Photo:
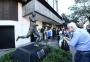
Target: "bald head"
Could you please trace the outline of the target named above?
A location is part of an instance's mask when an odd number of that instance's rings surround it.
[[[69,22],[67,26],[69,30],[71,32],[72,32],[76,30],[77,28],[76,24],[73,22],[70,23]]]

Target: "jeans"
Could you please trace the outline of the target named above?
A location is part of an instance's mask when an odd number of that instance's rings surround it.
[[[75,60],[75,62],[90,62],[90,51],[86,51],[82,52],[83,51],[77,51],[74,58]]]

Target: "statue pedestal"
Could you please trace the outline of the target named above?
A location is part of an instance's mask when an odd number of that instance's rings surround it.
[[[41,62],[41,61],[47,54],[47,49],[44,45],[34,46],[34,44],[30,44],[32,45],[29,45],[19,48],[14,52],[12,56],[14,60],[18,60],[20,62]]]

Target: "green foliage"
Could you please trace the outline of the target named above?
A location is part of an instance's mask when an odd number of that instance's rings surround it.
[[[12,54],[8,53],[6,54],[0,58],[0,62],[11,62],[12,60],[11,59],[11,55]]]
[[[7,53],[0,57],[0,62],[15,62],[11,59],[11,55],[14,50],[15,52],[15,49],[11,49],[11,50],[7,52]]]
[[[66,17],[68,16],[63,13],[62,15],[62,19],[66,22],[64,23],[69,23],[70,22],[68,18]]]
[[[75,0],[76,3],[80,3],[87,2],[89,0]]]
[[[71,62],[71,54],[70,53],[63,50],[59,48],[55,49],[57,48],[54,48],[50,47],[49,50],[50,48],[50,53],[44,58],[43,62]]]
[[[71,62],[71,54],[69,52],[67,52],[59,48],[56,48],[56,47],[50,47],[50,46],[47,46],[49,50],[49,52],[48,55],[44,58],[42,62]],[[12,52],[10,52],[6,54],[0,58],[0,62],[16,62],[16,61],[14,61],[11,59],[11,54],[12,54]],[[17,62],[19,62],[17,61]]]
[[[75,16],[73,17],[72,17],[72,21],[76,19],[74,18],[78,18],[78,19],[83,16],[87,17],[85,18],[81,18],[83,19],[82,22],[84,23],[88,21],[90,22],[90,17],[89,19],[90,16],[90,6],[89,2],[90,2],[89,0],[75,0],[76,4],[72,5],[74,6],[69,7],[69,11],[70,10],[74,12],[69,16]],[[84,21],[83,22],[84,19],[88,19],[89,20]]]

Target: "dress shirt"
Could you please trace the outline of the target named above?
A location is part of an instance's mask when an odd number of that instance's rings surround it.
[[[90,35],[85,29],[81,29],[77,28],[73,33],[73,36],[69,43],[69,45],[73,47],[77,50],[82,51],[90,51]]]

